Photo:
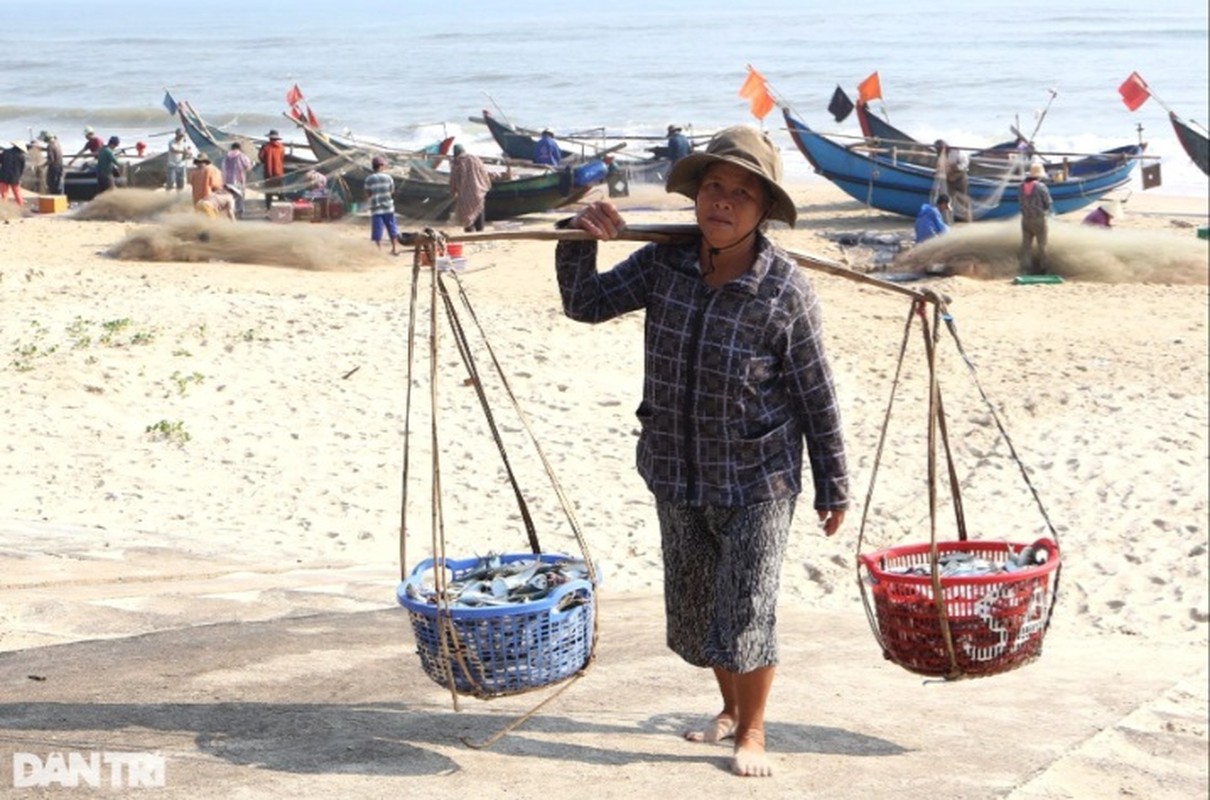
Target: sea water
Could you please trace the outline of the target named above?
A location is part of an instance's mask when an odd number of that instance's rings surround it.
[[[414,148],[452,134],[473,153],[499,154],[485,127],[469,120],[487,111],[523,127],[660,136],[670,122],[699,133],[738,123],[763,124],[782,148],[788,178],[820,182],[790,139],[777,109],[758,122],[737,93],[750,64],[764,75],[777,100],[818,131],[857,134],[854,117],[837,124],[825,108],[838,85],[855,98],[858,83],[877,70],[883,95],[872,108],[913,137],[979,147],[1012,138],[1012,126],[1032,135],[1039,150],[1090,152],[1146,139],[1149,154],[1161,158],[1163,185],[1152,192],[1205,197],[1208,181],[1179,147],[1165,109],[1206,125],[1208,115],[1208,4],[1191,0],[1017,1],[999,4],[937,0],[924,6],[888,0],[841,4],[788,0],[698,0],[692,4],[626,0],[597,3],[525,3],[496,0],[385,3],[380,0],[344,0],[332,4],[217,0],[194,6],[151,0],[50,0],[34,8],[5,0],[0,6],[0,142],[55,129],[69,154],[83,144],[83,126],[161,151],[176,123],[162,105],[165,93],[191,104],[209,123],[257,137],[274,128],[298,143],[304,139],[285,117],[287,91],[295,84],[324,128],[387,144]],[[1133,113],[1124,106],[1116,87],[1134,70],[1151,86],[1153,98]],[[1129,187],[1143,190],[1137,170]],[[641,141],[628,149],[643,156]]]

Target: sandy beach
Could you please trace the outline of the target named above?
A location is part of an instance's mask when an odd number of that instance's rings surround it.
[[[416,319],[409,320],[413,257],[373,250],[366,219],[310,224],[236,223],[244,252],[265,254],[260,263],[163,259],[202,224],[187,212],[126,221],[3,212],[0,222],[0,569],[0,795],[9,796],[11,753],[159,749],[169,760],[165,796],[409,796],[412,791],[533,795],[517,772],[549,770],[564,797],[642,797],[658,791],[726,797],[871,796],[901,783],[946,797],[1191,797],[1207,795],[1208,454],[1208,313],[1207,200],[1135,193],[1113,231],[1080,226],[1081,212],[1054,221],[1051,252],[1061,285],[1014,285],[1016,221],[961,226],[929,250],[906,251],[887,272],[923,272],[948,263],[952,274],[896,284],[945,295],[970,367],[947,334],[939,342],[939,371],[970,538],[1027,542],[1057,532],[1064,571],[1044,656],[1012,674],[933,688],[882,658],[865,619],[856,569],[858,553],[929,540],[925,408],[927,371],[919,332],[911,335],[875,487],[869,486],[911,299],[887,289],[814,272],[843,413],[855,503],[839,536],[826,540],[802,505],[782,575],[786,661],[770,704],[773,780],[737,783],[722,771],[727,750],[694,750],[663,728],[714,712],[709,680],[662,651],[660,540],[651,498],[634,469],[643,321],[639,314],[591,327],[563,317],[553,276],[553,242],[513,240],[466,243],[467,270],[447,274],[469,330],[485,391],[545,551],[579,549],[526,428],[533,431],[602,570],[600,660],[577,685],[490,751],[468,750],[457,737],[484,738],[537,699],[515,698],[453,714],[448,693],[422,675],[394,588],[400,572],[401,477],[411,375],[407,567],[431,555],[432,424],[436,420],[445,547],[450,556],[526,550],[525,529],[493,439],[443,313],[436,318],[438,358],[430,365],[430,270],[423,268]],[[825,183],[795,185],[800,224],[769,233],[781,245],[877,275],[859,234],[911,236],[911,221],[865,209]],[[633,223],[691,222],[689,201],[639,187],[618,205]],[[215,716],[253,700],[242,724],[219,734],[180,709],[200,702]],[[296,744],[284,727],[263,740],[256,719],[312,705]],[[525,217],[520,230],[547,230],[564,212]],[[525,416],[519,419],[490,363],[494,355]],[[603,244],[601,265],[621,259],[635,244]],[[943,502],[937,538],[954,539],[954,515]],[[297,649],[290,637],[311,620],[314,646]],[[114,708],[157,707],[171,724]],[[409,360],[409,321],[415,321],[417,347]],[[353,709],[387,703],[373,719]],[[1041,501],[1023,480],[1014,449]]]

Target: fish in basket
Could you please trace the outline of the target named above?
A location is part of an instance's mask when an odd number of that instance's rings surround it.
[[[937,542],[937,567],[940,601],[935,593],[931,544],[898,546],[858,556],[867,573],[863,586],[868,585],[872,594],[877,634],[886,658],[915,673],[950,679],[994,675],[1027,664],[1039,656],[1053,606],[1060,558],[1057,544],[1049,538],[1027,545],[986,541]]]
[[[397,587],[397,601],[408,611],[423,669],[437,684],[448,687],[452,678],[456,692],[485,698],[520,693],[563,681],[585,668],[592,657],[595,635],[595,585],[586,562],[565,555],[524,553],[445,560],[444,580],[439,582],[433,558],[421,561]]]

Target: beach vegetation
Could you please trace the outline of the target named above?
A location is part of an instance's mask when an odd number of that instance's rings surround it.
[[[14,348],[15,357],[10,364],[19,372],[26,372],[34,369],[34,360],[49,356],[58,350],[58,344],[46,344],[44,340],[49,332],[47,328],[35,319],[31,323],[33,342],[18,342]]]
[[[204,376],[200,373],[196,371],[186,375],[177,370],[170,376],[170,380],[176,387],[178,396],[183,397],[187,395],[190,384],[200,385],[204,381]]]
[[[164,418],[157,422],[146,427],[145,432],[150,435],[153,441],[168,441],[183,447],[192,437],[185,429],[183,421],[169,421]]]

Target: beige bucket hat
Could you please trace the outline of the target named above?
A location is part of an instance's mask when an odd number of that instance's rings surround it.
[[[1035,161],[1030,164],[1028,171],[1028,177],[1031,177],[1039,179],[1046,177],[1046,172],[1044,167],[1041,162]]]
[[[773,198],[768,218],[783,221],[793,228],[797,216],[795,203],[781,186],[782,164],[778,149],[767,135],[750,126],[743,125],[722,129],[712,137],[704,151],[692,153],[675,163],[666,182],[666,192],[679,193],[695,200],[703,173],[712,163],[723,162],[738,166],[764,180]]]

